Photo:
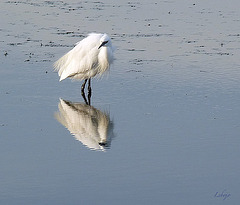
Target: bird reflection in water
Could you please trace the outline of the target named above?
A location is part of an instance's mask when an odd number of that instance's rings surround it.
[[[111,140],[114,136],[113,131],[113,122],[111,122],[108,114],[97,109],[92,106],[88,105],[84,103],[74,103],[61,99],[58,106],[59,110],[60,111],[55,113],[55,117],[61,124],[65,126],[76,139],[89,148],[95,150],[100,150],[104,151],[110,147]]]

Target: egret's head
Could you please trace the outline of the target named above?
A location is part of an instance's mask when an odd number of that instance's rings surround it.
[[[104,46],[106,47],[111,46],[111,41],[110,37],[106,34],[105,34],[101,37],[100,42],[100,44],[98,48],[99,49]]]

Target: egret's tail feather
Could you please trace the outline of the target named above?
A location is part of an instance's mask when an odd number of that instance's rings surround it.
[[[63,78],[62,79],[62,75],[64,71],[68,66],[70,62],[69,63],[69,59],[68,56],[69,58],[69,53],[66,54],[54,63],[54,70],[58,72],[58,74],[60,77],[60,81],[66,78],[67,77]]]

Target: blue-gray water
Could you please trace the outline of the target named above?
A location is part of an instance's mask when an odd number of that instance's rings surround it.
[[[240,186],[239,161],[240,149],[240,59],[240,24],[239,1],[151,1],[147,0],[137,1],[39,1],[30,0],[10,1],[5,0],[0,3],[1,13],[0,74],[0,203],[9,205],[22,204],[28,205],[37,204],[114,204],[238,204],[240,200],[239,190]],[[112,38],[112,42],[117,48],[115,55],[116,59],[111,71],[103,78],[93,80],[92,108],[84,106],[80,91],[81,82],[61,81],[52,68],[52,63],[73,47],[75,43],[85,37],[89,32],[107,32]],[[96,124],[107,134],[108,147],[97,148],[88,144],[87,137],[100,134],[94,128]],[[59,121],[57,116],[61,116],[61,101],[69,121]],[[91,133],[81,131],[86,125]],[[87,111],[91,116],[82,113]]]

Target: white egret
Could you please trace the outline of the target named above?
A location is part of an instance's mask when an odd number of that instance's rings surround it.
[[[61,81],[67,78],[75,79],[80,80],[84,80],[81,90],[83,96],[85,85],[88,80],[88,94],[91,98],[91,78],[97,75],[101,75],[110,68],[110,64],[112,64],[114,59],[113,55],[114,49],[112,45],[110,37],[106,34],[94,33],[90,33],[88,36],[76,44],[76,46],[57,61],[54,64],[55,69],[60,77],[60,81]]]

